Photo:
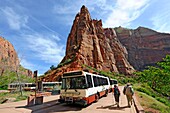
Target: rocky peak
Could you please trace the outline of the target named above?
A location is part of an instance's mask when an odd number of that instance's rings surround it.
[[[126,74],[127,75],[132,74],[134,71],[133,67],[130,65],[126,58],[128,53],[127,52],[125,47],[121,45],[119,41],[116,37],[114,29],[107,29],[105,30],[102,26],[102,21],[100,20],[91,19],[88,9],[84,6],[83,5],[79,13],[77,14],[73,23],[70,34],[69,34],[67,42],[66,51],[65,57],[63,59],[60,64],[64,64],[69,61],[70,61],[70,63],[59,68],[48,74],[46,78],[46,81],[52,81],[56,80],[58,75],[62,76],[63,71],[64,72],[81,69],[81,70],[85,69],[84,65],[89,66],[95,68],[99,70],[108,71]]]
[[[83,5],[81,8],[80,15],[80,21],[91,21],[90,13],[89,12],[87,8]]]

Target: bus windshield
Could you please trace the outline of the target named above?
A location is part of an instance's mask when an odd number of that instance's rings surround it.
[[[62,89],[83,89],[87,88],[85,77],[86,76],[80,76],[78,77],[73,77],[63,78],[62,81]]]

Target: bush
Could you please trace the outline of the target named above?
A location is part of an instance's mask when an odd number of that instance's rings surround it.
[[[140,87],[141,88],[137,88],[136,90],[141,92],[146,93],[146,94],[151,96],[152,94],[150,91],[144,88]]]
[[[50,69],[53,70],[57,68],[53,65],[51,65]]]
[[[165,104],[166,105],[170,106],[170,103],[165,99],[160,97],[156,97],[156,101],[157,100]]]
[[[26,100],[28,96],[22,95],[24,96],[17,96],[15,101]]]
[[[68,60],[65,60],[65,62],[58,64],[57,68],[61,67],[72,62],[74,60],[70,59],[66,59]]]

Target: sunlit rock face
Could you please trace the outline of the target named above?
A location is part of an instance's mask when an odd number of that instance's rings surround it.
[[[9,41],[2,37],[0,37],[0,75],[4,75],[2,74],[7,70],[16,72],[15,71],[17,70],[18,71],[21,66],[19,60],[17,53],[14,48],[12,44]],[[23,68],[19,73],[24,75],[31,76],[32,76],[32,71]]]
[[[164,33],[160,33],[150,29],[142,27],[138,27],[138,28],[133,30],[120,27],[114,28],[115,32],[116,30],[117,38],[119,39],[123,46],[125,46],[128,52],[128,60],[133,67],[137,70],[141,70],[145,69],[148,66],[155,65],[156,62],[160,61],[168,54],[170,54],[170,34]]]
[[[127,54],[128,54],[125,47],[124,48],[116,37],[115,31],[112,29],[104,29],[102,26],[102,22],[101,20],[97,20],[91,19],[89,12],[85,6],[84,5],[81,9],[80,13],[77,14],[74,21],[71,31],[68,38],[66,50],[66,55],[62,62],[65,62],[65,60],[70,59],[74,59],[79,62],[78,64],[71,68],[74,68],[81,67],[82,64],[84,64],[95,68],[101,70],[115,72],[119,72],[125,74],[129,74],[133,71],[133,67],[131,66],[130,65],[126,58]]]
[[[63,71],[64,72],[76,70],[82,70],[86,68],[84,65],[89,66],[95,68],[99,70],[115,72],[120,73],[127,75],[131,75],[134,70],[127,60],[128,53],[127,52],[126,48],[121,44],[117,38],[115,30],[113,29],[107,28],[109,29],[104,29],[102,26],[102,22],[101,20],[97,20],[91,19],[88,9],[84,6],[83,5],[80,11],[76,16],[73,22],[73,24],[67,40],[66,51],[65,57],[63,59],[60,64],[63,64],[68,61],[72,61],[70,63],[50,72],[44,79],[47,81],[53,81],[58,79],[57,76],[62,76]]]
[[[13,70],[17,68],[15,67],[19,64],[19,60],[16,52],[12,44],[8,41],[2,37],[0,37],[0,60],[1,72],[3,68],[4,69],[11,69]]]

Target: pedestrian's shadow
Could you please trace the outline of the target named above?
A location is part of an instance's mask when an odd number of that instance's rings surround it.
[[[117,110],[122,110],[126,108],[130,108],[127,106],[123,106],[117,107],[117,105],[115,103],[114,105],[110,105],[106,106],[97,107],[97,109],[104,109]]]

